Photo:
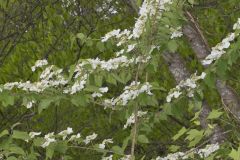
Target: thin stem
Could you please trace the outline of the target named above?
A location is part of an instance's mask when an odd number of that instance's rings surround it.
[[[134,126],[132,130],[132,139],[131,154],[131,159],[133,160],[135,159],[134,156],[136,141],[137,133],[138,123],[138,119],[137,115],[138,111],[138,106],[137,103],[134,109],[134,122],[135,120]],[[138,80],[138,76],[140,67],[140,65],[139,63],[137,70],[137,72],[135,78],[135,82],[139,81]]]

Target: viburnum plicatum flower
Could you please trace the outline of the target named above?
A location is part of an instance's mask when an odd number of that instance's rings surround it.
[[[182,29],[181,26],[179,28],[178,26],[175,30],[174,28],[170,28],[171,32],[172,32],[171,35],[170,39],[179,38],[177,37],[182,37],[183,36],[183,32],[180,30]]]
[[[79,132],[77,135],[72,135],[69,139],[68,141],[74,141],[80,138],[81,136]]]
[[[101,88],[99,88],[99,92],[95,92],[92,94],[92,96],[94,99],[95,97],[102,97],[103,95],[102,93],[106,93],[108,91],[108,87],[101,87]],[[100,92],[100,93],[99,93]]]
[[[48,133],[48,134],[44,136],[45,141],[41,146],[44,148],[50,145],[50,143],[52,143],[56,141],[54,136],[54,132],[50,133]]]
[[[200,76],[197,76],[195,72],[190,78],[189,78],[180,82],[175,88],[171,89],[166,98],[167,103],[168,102],[172,102],[170,101],[174,98],[178,98],[182,93],[182,89],[186,89],[188,97],[193,97],[193,88],[194,90],[197,86],[197,83],[196,82],[205,78],[206,74],[205,72],[202,72]]]
[[[211,55],[210,53],[202,62],[203,65],[208,65],[212,63],[214,61],[218,59],[224,54],[227,52],[223,49],[226,49],[230,47],[230,42],[234,41],[235,38],[239,36],[239,33],[229,33],[227,37],[222,40],[223,41],[219,43],[214,47],[212,47]],[[238,18],[238,21],[234,24],[233,29],[234,30],[239,30],[240,28],[240,18]]]
[[[41,132],[30,132],[29,135],[32,140],[35,136],[41,135]]]
[[[135,48],[136,44],[131,44],[130,46],[129,44],[126,52],[130,52]]]
[[[94,133],[93,134],[86,137],[83,141],[85,144],[88,144],[98,136],[96,135],[98,134]]]
[[[65,140],[67,136],[73,133],[73,129],[69,127],[65,130],[64,130],[57,134],[60,136],[62,136],[63,140]]]
[[[135,115],[133,112],[132,114],[127,120],[126,124],[124,125],[124,129],[125,129],[129,126],[130,126],[135,123]],[[138,111],[137,113],[137,117],[142,117],[147,114],[147,111],[143,112],[144,111]]]
[[[108,92],[108,87],[102,87],[100,89],[99,87],[99,91],[102,93],[104,93]]]
[[[238,20],[233,26],[233,30],[235,30],[240,29],[240,18],[238,18]]]
[[[45,59],[41,60],[38,60],[36,61],[34,66],[31,67],[31,69],[33,72],[37,69],[35,68],[38,68],[42,67],[48,64],[48,61]]]
[[[105,106],[124,105],[122,106],[124,106],[131,100],[132,100],[136,99],[138,95],[145,92],[149,95],[154,95],[151,92],[152,85],[147,82],[144,83],[146,84],[140,85],[140,82],[133,81],[129,86],[125,86],[124,91],[121,95],[114,99],[108,100],[110,99],[106,99],[104,102]]]
[[[193,153],[197,154],[202,158],[206,158],[208,157],[213,153],[218,150],[219,150],[220,147],[218,143],[214,144],[211,144],[206,146],[205,148],[201,149],[197,149],[197,150],[194,148],[186,152],[181,152],[171,153],[169,154],[165,157],[160,157],[160,156],[155,159],[157,160],[179,160],[186,159],[190,158],[191,153]]]
[[[106,36],[102,37],[102,40],[100,41],[105,42],[112,37],[119,35],[120,31],[120,29],[115,30],[111,31],[104,35]]]
[[[195,153],[199,154],[201,158],[205,158],[212,154],[214,152],[218,150],[219,150],[220,147],[218,143],[214,144],[211,144],[206,146],[205,148],[197,150]]]
[[[105,149],[106,144],[109,143],[113,143],[113,140],[111,139],[105,139],[105,141],[104,139],[100,145],[99,143],[99,148],[101,149]]]
[[[123,54],[125,50],[123,49],[119,51],[118,51],[115,53],[117,57]]]

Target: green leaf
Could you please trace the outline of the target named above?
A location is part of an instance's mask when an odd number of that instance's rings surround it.
[[[6,93],[2,93],[0,96],[0,101],[2,101],[2,105],[5,107],[10,106],[8,105],[13,106],[14,104],[14,96],[10,95]]]
[[[94,76],[95,82],[95,84],[100,87],[101,85],[102,87],[103,77],[100,75],[96,75]]]
[[[51,143],[46,149],[46,159],[52,159],[55,149],[55,144]]]
[[[54,99],[53,98],[49,98],[47,99],[42,99],[38,107],[38,112],[40,113],[45,109],[49,107],[52,102],[54,102]]]
[[[79,33],[75,36],[78,38],[83,41],[87,40],[86,39],[85,35],[83,33]]]
[[[144,135],[139,135],[137,139],[140,143],[149,143],[149,142],[148,138]]]
[[[116,85],[117,85],[117,81],[115,79],[111,74],[107,74],[107,76],[106,81],[111,84]]]
[[[102,52],[105,50],[104,44],[101,42],[97,42],[96,46],[99,51]]]
[[[124,154],[124,152],[122,148],[118,146],[113,146],[112,148],[113,152],[117,153],[118,154]]]
[[[8,160],[18,160],[16,157],[12,156],[11,156],[6,159]]]
[[[224,112],[219,112],[219,111],[214,109],[214,110],[211,111],[207,118],[208,119],[216,119],[220,117],[223,113]]]
[[[130,139],[130,136],[129,136],[125,138],[123,142],[122,148],[123,152],[126,148]]]
[[[44,139],[40,137],[35,137],[37,138],[34,138],[33,142],[34,146],[38,146],[37,147],[41,146],[44,142],[45,140]]]
[[[17,146],[11,146],[13,147],[9,147],[9,151],[13,152],[13,153],[21,155],[25,155],[25,153],[23,149]]]
[[[0,134],[0,138],[4,136],[9,134],[8,130],[3,130]]]
[[[238,150],[232,149],[232,150],[229,155],[229,156],[235,160],[239,160],[240,158],[240,147],[238,147]]]
[[[184,127],[180,130],[179,130],[177,134],[172,138],[174,141],[178,139],[185,133],[186,133],[187,129]]]
[[[174,52],[178,49],[178,45],[176,41],[174,40],[172,40],[168,42],[168,48],[170,52]]]
[[[86,106],[89,101],[86,95],[84,94],[77,94],[79,95],[74,95],[71,99],[71,103],[78,107],[79,106]]]
[[[188,0],[188,3],[192,4],[190,5],[199,4],[195,1],[197,0]]]
[[[65,154],[68,148],[66,140],[65,142],[63,141],[64,142],[59,142],[55,144],[55,151],[56,151],[62,154]]]
[[[27,132],[20,131],[14,130],[12,136],[12,138],[17,139],[26,140],[30,138]]]

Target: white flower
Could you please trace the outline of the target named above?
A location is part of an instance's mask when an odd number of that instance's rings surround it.
[[[197,151],[195,152],[200,155],[201,158],[206,158],[211,154],[216,151],[220,149],[218,148],[220,148],[218,143],[214,144],[208,145],[204,148],[202,149],[200,149]]]
[[[124,91],[120,96],[110,101],[107,102],[111,102],[107,104],[117,105],[115,104],[117,104],[125,106],[130,100],[132,100],[136,99],[138,95],[145,92],[149,95],[152,95],[151,91],[150,91],[152,86],[147,82],[143,85],[141,87],[140,82],[137,82],[133,81],[129,86],[125,86]]]
[[[93,134],[86,137],[85,140],[82,141],[86,144],[88,144],[97,137],[97,134],[93,133]]]
[[[128,48],[126,52],[130,52],[131,51],[135,48],[136,44],[137,43],[129,45],[128,44]]]
[[[102,93],[104,93],[108,92],[108,87],[101,87],[103,88],[99,88],[99,91]]]
[[[57,134],[63,137],[63,140],[65,140],[67,136],[68,135],[73,133],[73,132],[72,128],[68,127],[67,129],[62,131],[59,133]]]
[[[167,97],[166,100],[167,102],[171,102],[172,98],[177,98],[183,93],[177,90],[173,92],[170,91],[170,93]]]
[[[37,136],[41,134],[41,132],[30,132],[29,135],[32,140],[35,136]]]
[[[238,18],[238,21],[234,24],[233,29],[234,30],[240,29],[240,18]]]
[[[124,49],[121,50],[115,53],[117,57],[123,54],[124,53]]]
[[[27,109],[33,108],[32,107],[35,102],[33,99],[32,101],[28,102],[26,106]]]
[[[113,140],[111,139],[107,139],[103,140],[104,141],[100,144],[99,145],[100,150],[101,149],[105,149],[105,145],[108,143],[113,143]]]
[[[180,27],[182,26],[178,27],[175,29],[171,28],[172,32],[170,39],[179,38],[177,37],[182,37],[183,36],[183,32],[181,30],[182,28]]]
[[[106,33],[104,37],[102,37],[102,42],[106,42],[109,38],[119,35],[120,31],[120,29],[116,29],[118,30],[114,30],[110,32],[107,33],[107,35]]]
[[[32,69],[33,73],[36,69],[37,68],[47,65],[48,63],[46,59],[42,59],[44,60],[38,60],[36,61],[34,66],[31,67],[31,71]]]
[[[98,97],[102,97],[102,94],[97,92],[94,92],[92,95],[93,98]]]
[[[125,129],[129,126],[130,126],[135,123],[135,115],[133,112],[132,114],[127,120],[126,124],[124,125],[124,129]],[[140,111],[137,112],[137,117],[142,117],[147,114],[147,110],[146,112]]]
[[[45,141],[41,146],[44,148],[50,145],[50,143],[52,143],[56,141],[54,137],[54,133],[52,133],[54,132],[50,133],[44,136]]]
[[[81,136],[79,132],[77,135],[72,135],[69,139],[69,141],[73,141],[80,138]]]

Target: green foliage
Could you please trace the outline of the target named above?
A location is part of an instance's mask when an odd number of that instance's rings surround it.
[[[149,112],[145,116],[138,118],[135,149],[135,159],[153,159],[157,157],[166,155],[170,152],[185,151],[201,146],[210,141],[214,126],[218,125],[226,131],[227,140],[223,142],[223,146],[219,152],[206,159],[213,159],[230,158],[238,160],[240,149],[235,146],[239,144],[239,126],[230,113],[222,109],[222,100],[219,96],[216,89],[216,79],[222,79],[232,86],[237,95],[240,95],[239,53],[240,45],[240,38],[236,39],[223,56],[206,69],[202,67],[186,39],[182,38],[171,39],[171,30],[189,23],[185,11],[189,11],[197,21],[202,32],[211,47],[215,45],[232,30],[232,25],[240,15],[238,0],[223,1],[184,0],[174,1],[169,10],[164,11],[160,20],[148,20],[142,37],[137,40],[131,40],[128,44],[137,43],[136,49],[129,53],[123,53],[129,58],[151,54],[151,59],[139,67],[134,63],[116,70],[105,71],[97,69],[91,73],[91,65],[85,66],[90,73],[84,89],[77,94],[63,94],[62,89],[71,86],[75,81],[75,70],[79,62],[85,62],[88,58],[106,60],[115,57],[115,53],[120,49],[114,37],[105,43],[101,42],[101,36],[115,28],[131,29],[137,16],[131,4],[124,1],[111,1],[110,6],[117,8],[118,13],[106,15],[102,12],[98,12],[99,6],[103,7],[107,1],[92,1],[76,0],[76,5],[71,0],[69,6],[64,6],[65,1],[45,0],[40,2],[16,1],[12,0],[6,1],[0,0],[0,27],[2,27],[0,34],[0,84],[18,81],[38,81],[42,68],[32,74],[31,67],[37,59],[47,59],[49,63],[63,69],[63,74],[70,83],[58,88],[49,88],[43,92],[37,93],[25,91],[15,88],[10,91],[5,90],[0,92],[0,158],[2,154],[6,160],[29,159],[80,159],[99,159],[112,153],[115,160],[125,155],[130,154],[133,141],[133,128],[122,128],[135,109]],[[166,103],[167,92],[177,84],[169,69],[169,64],[164,59],[162,53],[180,54],[190,71],[207,72],[206,78],[195,88],[194,98],[185,97],[185,91],[180,98],[170,103]],[[151,91],[153,95],[142,93],[125,106],[117,105],[113,107],[107,107],[102,102],[106,99],[118,97],[130,83],[138,79],[142,84],[149,81],[152,86]],[[81,132],[82,137],[72,143],[56,134],[70,126],[73,128],[74,132]],[[210,104],[211,110],[206,118],[208,123],[207,128],[202,127],[200,115],[204,101]],[[44,135],[53,132],[58,136],[56,141],[45,148],[41,146],[45,142]],[[98,134],[97,139],[88,146],[83,143],[84,136],[94,132]],[[107,87],[111,89],[100,98],[92,97],[92,93],[99,92],[99,87]],[[114,144],[106,144],[106,149],[100,149],[99,146],[105,138],[113,138]],[[32,139],[28,133],[32,131],[42,131],[41,136]],[[30,100],[37,102],[29,109],[25,108]],[[143,0],[136,0],[136,6],[141,6]],[[200,158],[190,152],[192,159]],[[123,45],[126,50],[128,45]],[[152,49],[153,45],[158,47]]]

